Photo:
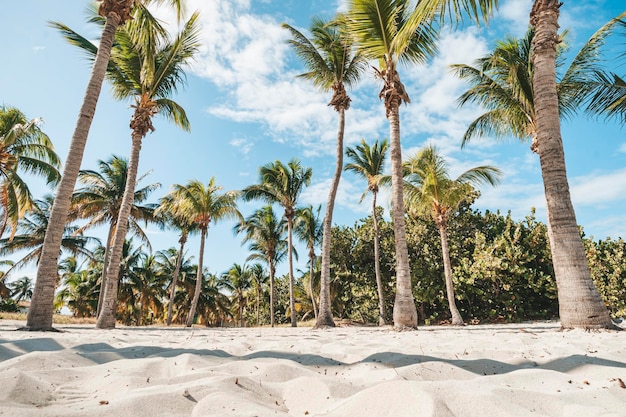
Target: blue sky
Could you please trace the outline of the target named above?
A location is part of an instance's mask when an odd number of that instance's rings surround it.
[[[139,173],[151,172],[142,184],[158,182],[163,186],[151,196],[154,203],[175,183],[184,184],[193,178],[207,183],[212,176],[226,190],[236,190],[257,182],[259,166],[275,160],[287,161],[295,156],[314,170],[312,184],[301,196],[301,204],[325,204],[333,170],[337,115],[327,104],[331,96],[294,77],[304,70],[285,43],[287,34],[279,25],[284,21],[306,32],[313,15],[331,17],[345,6],[341,0],[188,0],[188,11],[199,10],[203,27],[201,53],[188,72],[188,84],[175,98],[186,110],[192,126],[191,134],[180,131],[158,115],[154,123],[156,131],[144,138]],[[500,0],[500,9],[488,27],[469,26],[443,32],[438,56],[426,65],[399,69],[413,103],[401,108],[403,154],[405,158],[429,142],[435,143],[449,161],[453,175],[475,165],[492,164],[504,170],[502,185],[493,189],[484,188],[475,208],[511,212],[516,219],[524,218],[535,206],[539,220],[545,221],[545,204],[538,157],[529,151],[529,144],[513,141],[497,142],[487,137],[461,149],[460,140],[468,124],[481,113],[479,108],[458,108],[456,100],[464,86],[449,73],[448,64],[469,63],[489,52],[495,41],[507,35],[521,36],[527,29],[531,0]],[[42,117],[42,129],[51,137],[60,156],[65,159],[91,67],[82,54],[45,23],[50,20],[63,22],[85,36],[97,38],[98,29],[85,23],[86,0],[24,0],[4,3],[0,23],[4,41],[1,46],[0,103],[18,107],[30,118]],[[578,223],[594,238],[626,236],[626,141],[620,125],[579,116],[562,124],[568,176]],[[83,160],[83,169],[95,169],[98,160],[106,160],[112,155],[129,156],[131,103],[113,101],[108,84],[104,85]],[[346,146],[389,136],[382,103],[376,98],[380,87],[372,72],[367,72],[358,87],[350,91],[352,106],[346,114]],[[622,0],[568,0],[561,9],[561,27],[570,29],[571,50],[576,51],[597,28],[624,10]],[[243,263],[247,253],[231,230],[234,224],[229,221],[210,227],[204,261],[213,273],[225,272],[234,262]],[[343,174],[336,203],[334,224],[350,225],[369,214],[370,201],[358,202],[366,183],[349,173]],[[177,245],[177,234],[149,228],[149,235],[155,251]],[[247,216],[262,203],[241,203],[241,211]],[[197,258],[198,237],[192,238],[188,254]],[[33,191],[38,198],[48,191],[35,181]],[[613,63],[616,72],[625,73],[619,61]],[[169,13],[159,10],[158,15],[170,22]]]

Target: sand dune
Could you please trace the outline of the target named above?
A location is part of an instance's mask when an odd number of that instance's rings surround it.
[[[21,322],[0,321],[0,416],[109,416],[128,417],[151,416],[395,416],[583,416],[626,416],[626,332],[560,331],[558,322],[454,327],[422,327],[416,332],[396,332],[388,327],[340,327],[328,330],[304,328],[193,329],[149,327],[139,328],[120,327],[110,331],[99,331],[89,326],[61,325],[59,333],[15,332]]]

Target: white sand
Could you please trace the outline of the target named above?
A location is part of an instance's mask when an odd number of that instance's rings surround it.
[[[155,416],[370,416],[374,417],[431,416],[582,416],[626,416],[626,332],[560,331],[558,322],[461,327],[423,327],[413,332],[395,332],[390,328],[340,327],[328,330],[314,330],[307,328],[192,329],[151,327],[138,328],[120,327],[110,331],[99,331],[90,326],[58,326],[62,333],[17,332],[13,330],[25,323],[0,320],[0,416],[107,416],[126,417]]]

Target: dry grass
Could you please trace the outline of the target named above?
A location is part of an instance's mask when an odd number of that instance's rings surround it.
[[[95,324],[97,319],[92,317],[88,318],[79,318],[71,316],[55,314],[53,317],[53,323],[58,324]],[[16,313],[0,312],[0,319],[9,320],[21,320],[26,321],[27,318],[26,313]]]

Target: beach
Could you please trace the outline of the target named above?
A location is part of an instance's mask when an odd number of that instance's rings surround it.
[[[104,331],[89,325],[58,325],[59,332],[32,332],[14,331],[25,323],[0,319],[0,416],[107,416],[128,417],[151,416],[455,416],[626,416],[626,332],[606,331],[561,330],[558,322],[458,326],[424,326],[415,331],[398,332],[389,327],[343,326],[319,331],[308,327],[242,328],[122,327]]]

